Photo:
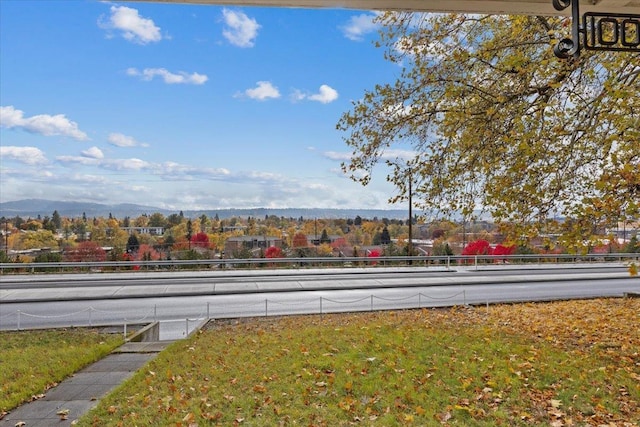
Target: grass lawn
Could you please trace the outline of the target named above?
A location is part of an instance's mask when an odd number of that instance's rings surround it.
[[[288,425],[319,426],[392,426],[415,425],[506,426],[523,425],[560,426],[583,425],[637,426],[640,419],[640,299],[604,299],[594,300],[445,309],[286,317],[210,323],[205,330],[186,340],[176,342],[80,420],[78,426],[141,425],[183,426],[224,425],[269,426]]]
[[[103,357],[123,342],[122,335],[101,333],[89,329],[59,329],[52,330],[0,332],[0,418],[3,413],[16,407],[20,404],[39,397],[47,390],[83,367]]]

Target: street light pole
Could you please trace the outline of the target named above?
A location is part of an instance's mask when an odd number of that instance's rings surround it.
[[[409,195],[409,225],[408,223],[409,228],[408,249],[408,256],[412,256],[413,251],[412,244],[412,172],[410,167],[409,169],[409,181],[408,185]]]

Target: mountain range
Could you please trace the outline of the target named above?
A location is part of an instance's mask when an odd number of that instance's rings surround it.
[[[110,214],[116,218],[135,217],[145,214],[161,213],[167,216],[181,211],[171,210],[148,206],[133,204],[105,204],[81,202],[58,201],[39,199],[26,199],[0,203],[0,217],[11,218],[17,216],[28,218],[51,216],[56,209],[60,215],[64,217],[106,217]],[[291,208],[260,208],[238,209],[231,208],[229,209],[188,210],[182,210],[185,217],[193,218],[204,215],[211,217],[217,216],[222,219],[233,217],[262,217],[274,215],[278,217],[293,218],[324,218],[328,219],[361,217],[365,219],[379,218],[396,219],[406,219],[408,214],[407,210],[357,209]]]

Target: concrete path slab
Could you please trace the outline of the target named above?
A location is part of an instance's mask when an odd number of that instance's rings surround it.
[[[131,376],[171,343],[171,341],[158,342],[126,343],[104,358],[78,372],[47,392],[44,397],[16,408],[6,415],[0,422],[0,427],[16,426],[19,422],[24,422],[26,427],[72,426],[72,422],[86,413],[95,406],[102,397]]]

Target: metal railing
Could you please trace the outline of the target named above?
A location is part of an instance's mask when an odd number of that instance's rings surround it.
[[[155,305],[138,307],[134,310],[122,311],[99,309],[92,306],[87,306],[71,312],[54,315],[37,314],[22,310],[17,310],[0,315],[0,330],[16,331],[57,327],[91,327],[123,325],[126,337],[127,325],[137,325],[154,322],[166,323],[179,322],[186,325],[186,335],[190,332],[190,326],[212,319],[222,319],[252,317],[267,317],[307,314],[323,315],[332,313],[378,311],[402,309],[415,309],[439,307],[448,307],[456,305],[466,306],[468,303],[466,289],[442,295],[432,295],[417,293],[398,298],[387,298],[374,294],[348,300],[324,297],[310,298],[293,302],[274,298],[262,299],[251,302],[232,305],[225,301],[208,302],[204,305],[191,307],[192,311],[187,318],[171,314],[173,310]],[[483,306],[485,301],[470,301]]]
[[[454,266],[487,267],[496,264],[512,264],[516,265],[537,264],[616,263],[640,263],[640,253],[607,253],[582,255],[566,254],[489,255],[423,256],[337,257],[258,258],[242,259],[161,260],[141,261],[64,262],[0,263],[0,274],[23,274],[47,272],[111,272],[139,270],[143,271],[156,270],[169,270],[228,268],[245,268],[249,269],[270,268],[293,268],[297,269],[315,267],[365,267],[370,268],[396,266],[440,266],[449,269]]]

